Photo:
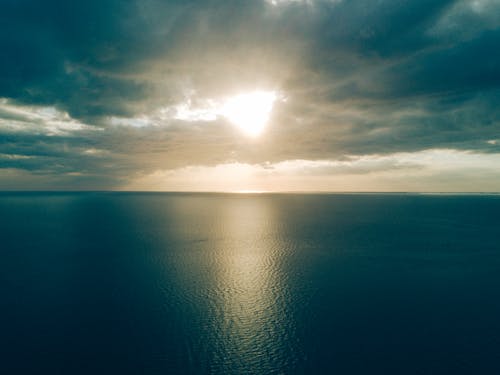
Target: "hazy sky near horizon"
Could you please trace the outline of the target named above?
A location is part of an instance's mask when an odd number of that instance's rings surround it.
[[[0,189],[185,190],[273,190],[377,191],[500,191],[500,0],[241,0],[230,1],[92,0],[73,2],[58,0],[0,0]],[[227,109],[232,99],[256,92],[272,95],[268,120],[258,136],[246,134],[234,122]],[[250,117],[254,108],[235,108]]]

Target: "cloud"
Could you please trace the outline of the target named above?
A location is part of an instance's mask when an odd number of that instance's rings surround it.
[[[121,187],[139,175],[194,166],[211,166],[235,163],[257,165],[285,163],[290,160],[325,160],[334,163],[367,155],[402,155],[436,148],[487,154],[493,159],[500,150],[500,49],[500,4],[493,0],[276,1],[229,1],[91,0],[76,4],[57,1],[7,0],[2,2],[0,48],[0,130],[0,167],[8,171],[15,186],[14,170],[19,171],[19,187],[25,183],[28,174],[46,175],[48,181],[81,187]],[[267,129],[259,139],[247,139],[212,108],[229,97],[254,90],[279,91]],[[358,170],[360,175],[378,171],[380,164],[368,164]]]

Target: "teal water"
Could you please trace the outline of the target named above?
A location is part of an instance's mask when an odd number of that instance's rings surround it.
[[[1,193],[0,198],[0,374],[454,374],[500,374],[500,196],[394,195],[284,195],[100,193]]]

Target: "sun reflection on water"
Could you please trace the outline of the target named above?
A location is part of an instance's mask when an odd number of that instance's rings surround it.
[[[283,352],[287,336],[293,333],[293,320],[287,315],[288,295],[281,271],[281,257],[280,250],[276,243],[276,224],[273,219],[271,210],[260,201],[245,199],[230,207],[226,213],[226,232],[230,238],[223,250],[217,269],[218,294],[220,311],[221,352],[219,353],[222,366],[227,371],[237,368],[265,368],[272,371],[285,356]]]
[[[290,285],[290,273],[286,271],[287,252],[282,226],[273,206],[268,200],[259,195],[235,195],[223,197],[223,204],[218,196],[184,199],[180,200],[178,206],[169,206],[175,212],[176,222],[170,224],[167,235],[176,245],[177,251],[166,252],[165,267],[169,269],[173,283],[165,286],[168,305],[182,308],[179,313],[185,323],[184,345],[190,353],[190,361],[186,365],[188,369],[205,368],[207,373],[247,374],[258,373],[287,373],[302,359],[297,340],[294,294]]]

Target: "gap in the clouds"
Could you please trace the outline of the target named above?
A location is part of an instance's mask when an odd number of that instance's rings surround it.
[[[285,100],[277,91],[265,90],[252,90],[240,92],[220,98],[198,99],[188,97],[182,102],[172,106],[162,107],[148,114],[130,118],[113,116],[108,118],[109,124],[113,126],[121,126],[137,128],[142,128],[152,126],[168,126],[180,122],[190,123],[207,122],[213,122],[219,119],[225,119],[248,136],[253,137],[260,135],[268,123],[276,100]]]
[[[253,164],[236,162],[224,163],[212,166],[189,166],[168,170],[158,170],[152,173],[140,175],[124,186],[122,190],[161,191],[205,191],[238,192],[248,191],[263,192],[296,191],[326,191],[357,192],[370,191],[389,192],[393,191],[434,192],[484,192],[500,190],[500,176],[496,172],[500,163],[500,154],[483,154],[447,149],[433,149],[411,153],[398,153],[386,155],[372,155],[348,156],[338,160],[289,160],[272,163]]]

